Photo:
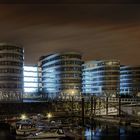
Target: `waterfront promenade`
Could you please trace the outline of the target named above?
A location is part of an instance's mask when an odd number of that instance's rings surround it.
[[[127,98],[98,98],[92,97],[72,98],[66,98],[62,97],[64,98],[60,98],[57,100],[47,100],[49,101],[41,100],[33,100],[32,103],[29,99],[23,102],[19,102],[15,103],[16,102],[10,102],[12,103],[6,102],[0,103],[0,120],[2,121],[10,119],[14,117],[18,117],[23,113],[31,115],[38,114],[44,114],[44,115],[50,112],[52,113],[54,118],[57,117],[62,117],[66,118],[71,117],[78,117],[82,120],[87,119],[93,119],[101,121],[112,122],[119,124],[120,123],[138,125],[139,127],[140,119],[139,115],[140,109],[140,102],[139,98],[135,99]]]

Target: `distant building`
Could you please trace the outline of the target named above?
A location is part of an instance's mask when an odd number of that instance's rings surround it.
[[[79,53],[71,52],[65,53],[58,53],[45,56],[41,57],[40,60],[39,64],[42,70],[42,84],[40,89],[42,89],[42,92],[46,94],[48,97],[53,98],[57,97],[59,94],[64,95],[70,95],[72,94],[79,95],[81,91],[81,87],[82,73],[81,67],[82,65],[81,56]]]
[[[116,97],[118,94],[119,96],[119,85],[120,79],[119,81],[120,69],[120,62],[117,60],[102,60],[98,61],[93,61],[85,62],[82,67],[83,67],[82,86],[82,93],[88,95],[86,94],[93,95],[101,96]]]
[[[121,66],[120,69],[120,95],[130,97],[140,96],[140,66]]]
[[[16,45],[4,43],[0,43],[0,101],[20,101],[22,100],[23,90],[23,65],[24,53],[23,48],[20,47]]]
[[[24,66],[24,96],[22,97],[27,98],[33,98],[38,96],[39,90],[39,71],[38,66]]]

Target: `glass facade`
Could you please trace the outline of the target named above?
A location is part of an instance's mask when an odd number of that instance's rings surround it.
[[[81,58],[81,54],[74,52],[70,52],[51,54],[40,58],[38,66],[23,66],[24,58],[24,50],[20,47],[12,44],[0,43],[0,101],[21,101],[23,97],[35,97],[39,95],[44,96],[51,98],[54,98],[61,94],[62,95],[70,95],[74,93],[76,95],[80,95],[80,93],[92,95],[102,96],[115,97],[119,95],[126,96],[134,97],[136,96],[140,96],[140,66],[120,66],[120,62],[117,60],[104,60],[90,61],[83,64]]]
[[[0,43],[0,101],[20,101],[22,100],[23,90],[23,67],[24,53],[23,48],[21,48],[15,45],[11,44],[4,43]]]
[[[103,60],[101,61],[90,61],[82,65],[83,70],[82,83],[82,93],[85,94],[90,94],[100,96],[116,97],[119,92],[119,80],[120,66],[120,62],[117,60]]]
[[[42,57],[41,56],[40,63],[42,71],[42,79],[41,77],[42,82],[41,89],[42,87],[42,91],[44,94],[45,92],[48,97],[53,98],[57,97],[57,95],[62,94],[67,95],[72,93],[70,92],[74,92],[76,94],[80,94],[81,90],[81,79],[82,75],[81,66],[82,66],[81,55],[78,53],[63,53],[59,54],[54,54]]]
[[[140,92],[140,66],[121,66],[120,69],[120,94],[123,96],[128,96],[132,97],[139,96]]]
[[[39,88],[39,77],[38,66],[24,66],[24,98],[29,98],[36,97],[38,93],[39,89],[38,86]]]

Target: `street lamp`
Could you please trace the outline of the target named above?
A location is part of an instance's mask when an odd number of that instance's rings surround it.
[[[28,117],[24,114],[22,114],[20,118],[22,120],[26,120],[27,118]]]
[[[52,118],[52,114],[50,113],[48,113],[47,116],[48,119]]]
[[[74,91],[72,90],[71,95],[73,98],[74,94]]]
[[[71,93],[72,103],[72,116],[73,114],[74,104],[73,106],[74,96],[75,93],[72,89]]]
[[[53,114],[49,112],[48,114],[47,112],[47,119],[48,125],[51,121],[52,115]]]

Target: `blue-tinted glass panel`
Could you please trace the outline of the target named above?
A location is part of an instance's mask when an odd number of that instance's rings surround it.
[[[38,72],[37,67],[29,66],[24,66],[24,71],[32,71],[37,72],[37,70]]]
[[[30,77],[24,77],[24,82],[38,82],[38,78]]]
[[[38,88],[24,88],[24,92],[37,92],[38,90]]]
[[[24,76],[30,76],[37,77],[38,75],[38,73],[32,72],[25,72],[24,70],[24,74],[23,72]]]
[[[38,87],[38,83],[24,83],[24,87]]]

